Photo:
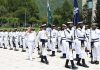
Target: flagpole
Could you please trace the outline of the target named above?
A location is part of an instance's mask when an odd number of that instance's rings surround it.
[[[49,0],[47,0],[47,19],[48,17],[48,8]],[[47,20],[47,26],[49,22]]]

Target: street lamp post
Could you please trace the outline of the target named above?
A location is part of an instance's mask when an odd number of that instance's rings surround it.
[[[27,17],[27,12],[26,14],[27,9],[25,7],[25,14],[24,19],[25,17],[25,23],[24,21],[25,28],[27,25],[27,19],[26,21]],[[25,6],[27,6],[27,1],[25,0]]]
[[[25,28],[26,26],[26,8],[25,10]]]

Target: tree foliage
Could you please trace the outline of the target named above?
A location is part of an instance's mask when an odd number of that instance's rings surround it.
[[[68,0],[64,0],[64,2],[62,6],[63,7],[58,8],[55,10],[54,11],[54,16],[57,15],[59,15],[55,17],[54,22],[58,22],[58,24],[67,23],[65,22],[72,21],[73,13],[73,8],[71,4]]]
[[[26,17],[26,21],[29,22],[30,18],[35,17],[33,18],[39,19],[39,14],[38,16],[39,11],[37,6],[34,0],[0,0],[0,17],[6,17],[3,19],[8,20],[12,22],[5,21],[6,22],[7,23],[11,23],[16,24],[16,22],[23,23],[25,21],[25,17]],[[2,20],[0,20],[0,22],[3,22],[1,23],[5,22]]]

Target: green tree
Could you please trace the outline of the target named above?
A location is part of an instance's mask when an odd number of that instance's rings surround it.
[[[72,21],[73,12],[73,8],[71,4],[68,0],[64,0],[64,2],[61,8],[56,8],[58,9],[54,10],[54,15],[62,16],[61,17],[61,19],[59,19],[60,21],[59,25],[60,24],[65,23],[69,21]]]
[[[0,6],[0,16],[5,16],[7,12],[7,10],[4,6]]]
[[[26,21],[29,22],[30,18],[33,17],[37,19],[38,21],[39,17],[38,12],[39,14],[39,12],[37,4],[36,5],[35,0],[0,0],[0,17],[4,17],[11,18],[13,19],[10,19],[12,22],[14,17],[14,19],[17,18],[18,18],[20,23],[23,23],[25,20],[25,14],[26,16]]]
[[[53,18],[53,23],[56,25],[60,25],[61,21],[61,15],[54,15]]]

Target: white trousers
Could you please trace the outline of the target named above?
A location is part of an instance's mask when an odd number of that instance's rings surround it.
[[[50,49],[51,51],[52,47],[50,40],[49,38],[47,43],[48,49]]]
[[[55,51],[56,47],[56,38],[52,38],[51,40],[53,41],[51,43],[52,49],[50,50]]]
[[[2,47],[2,38],[0,38],[0,47]]]
[[[66,53],[66,59],[73,60],[73,55],[72,48],[69,48],[69,42],[66,42],[66,48],[67,46]]]
[[[47,43],[46,41],[45,46],[42,46],[42,42],[39,42],[40,51],[43,56],[47,56]]]
[[[15,39],[16,50],[17,49],[19,49],[19,46],[18,41],[19,43],[18,39]]]
[[[5,37],[4,40],[5,47],[8,47],[9,45],[8,39]]]
[[[10,48],[13,48],[13,44],[12,40],[13,40],[11,36],[10,41]]]
[[[27,53],[28,51],[28,57],[31,61],[32,59],[32,54],[34,50],[35,46],[35,43],[32,41],[28,41],[27,43],[28,49]]]
[[[25,50],[27,46],[25,38],[23,39],[22,40],[23,49]]]
[[[100,49],[99,44],[99,42],[95,42],[94,44],[94,48],[92,48],[92,53],[94,62],[95,60],[99,61],[100,55],[99,50],[100,52],[99,47]]]
[[[58,43],[57,41],[58,45],[58,50],[62,51],[61,50],[61,46],[60,41],[61,41],[58,37]]]
[[[76,49],[76,54],[79,54],[79,57],[83,59],[85,59],[86,56],[85,47],[86,49],[85,45],[85,41],[84,43],[84,47],[81,46],[81,41],[77,40],[76,41],[76,46],[75,51]]]
[[[62,46],[61,44],[62,48],[62,52],[63,54],[66,53],[68,44],[67,42],[66,44],[66,40],[62,40]]]

